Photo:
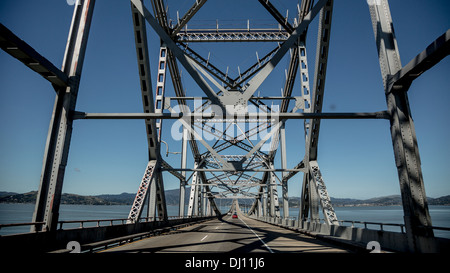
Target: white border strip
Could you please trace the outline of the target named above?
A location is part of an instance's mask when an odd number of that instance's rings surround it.
[[[248,226],[246,222],[245,222],[240,218],[239,218],[247,227],[248,229],[252,231],[255,236],[259,239],[268,250],[270,253],[274,253],[270,247],[256,234],[254,230],[253,230]]]

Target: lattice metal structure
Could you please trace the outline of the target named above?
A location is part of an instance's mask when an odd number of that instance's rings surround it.
[[[418,148],[407,96],[408,88],[413,80],[449,54],[449,30],[406,66],[401,65],[387,0],[367,0],[376,41],[388,110],[371,113],[322,113],[332,21],[333,0],[302,0],[293,23],[283,16],[269,0],[261,0],[254,4],[263,6],[277,24],[279,28],[261,29],[248,28],[238,29],[222,29],[217,22],[216,28],[196,29],[188,28],[188,23],[207,1],[195,0],[185,15],[175,21],[169,19],[163,0],[151,0],[151,9],[141,0],[131,0],[131,10],[143,107],[143,113],[87,113],[76,111],[76,99],[95,0],[80,0],[75,8],[62,69],[58,69],[2,25],[0,44],[3,49],[40,74],[51,83],[57,94],[46,146],[40,186],[33,222],[45,222],[39,230],[48,231],[55,230],[58,219],[61,192],[69,148],[73,121],[77,119],[144,119],[146,129],[149,161],[130,212],[128,223],[138,223],[148,199],[148,218],[164,220],[168,218],[164,192],[164,183],[162,173],[167,171],[180,180],[180,216],[194,216],[220,213],[215,200],[219,198],[248,198],[254,201],[249,213],[261,216],[281,217],[280,203],[284,204],[282,217],[289,217],[288,182],[299,172],[303,173],[299,220],[319,221],[320,208],[328,225],[339,225],[318,162],[318,144],[321,119],[385,119],[389,120],[404,209],[406,229],[411,249],[419,251],[424,248],[423,238],[433,237],[422,175]],[[273,44],[273,49],[260,58],[256,51],[257,61],[234,78],[213,64],[208,55],[194,50],[191,43],[254,42]],[[176,169],[161,157],[161,133],[164,119],[178,120],[182,130],[181,167]],[[287,119],[304,119],[305,156],[293,169],[288,169],[286,161],[286,124]],[[256,92],[284,57],[289,55],[289,63],[281,97],[261,96]],[[311,80],[308,70],[306,38],[309,25],[316,16],[319,23],[314,70]],[[206,96],[188,96],[182,83],[180,65]],[[147,26],[154,30],[160,43],[160,52],[149,53]],[[151,76],[150,54],[158,54],[156,85]],[[194,168],[187,168],[187,147],[191,148],[194,159]],[[175,96],[168,96],[166,81],[170,74]],[[281,154],[281,169],[275,168],[274,160],[278,149]],[[277,110],[266,102],[275,100],[281,101]],[[189,201],[184,198],[187,184],[191,186]],[[300,82],[300,90],[293,89],[296,81]],[[262,137],[255,140],[254,136],[262,133]],[[215,137],[212,143],[206,136]],[[281,187],[281,203],[278,193]],[[187,201],[188,211],[184,208]]]

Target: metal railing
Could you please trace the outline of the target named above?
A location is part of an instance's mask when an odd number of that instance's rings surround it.
[[[339,220],[337,221],[341,224],[347,223],[351,223],[351,228],[355,227],[355,224],[359,224],[364,225],[364,228],[369,230],[368,225],[377,225],[379,226],[379,230],[384,231],[383,227],[385,226],[389,226],[400,227],[400,231],[401,233],[405,233],[405,226],[404,224],[390,223],[371,222],[362,221],[346,220],[345,220]]]
[[[28,222],[24,223],[14,223],[4,224],[0,224],[0,231],[3,228],[13,227],[22,226],[29,226],[33,225],[37,228],[35,229],[38,230],[38,226],[39,226],[45,223],[43,222]]]
[[[74,224],[79,223],[79,228],[86,228],[84,223],[96,223],[95,227],[102,227],[101,222],[109,222],[109,224],[104,226],[113,226],[115,222],[120,222],[121,225],[126,224],[129,219],[127,218],[120,218],[116,219],[107,219],[85,220],[58,221],[59,230],[62,230],[64,224]],[[372,222],[349,220],[337,220],[340,224],[345,226],[344,223],[352,224],[351,225],[352,228],[359,227],[355,225],[362,225],[366,229],[372,229],[367,226],[371,225],[379,226],[379,230],[384,231],[384,227],[387,226],[399,227],[401,233],[405,233],[405,224],[390,223]],[[44,224],[44,222],[28,222],[26,223],[20,223],[0,224],[0,229],[5,228],[21,226],[28,226],[35,225],[37,231],[38,229],[37,227]],[[140,222],[162,221],[162,218],[158,217],[142,217],[139,221]],[[450,231],[450,227],[429,226],[428,228],[435,230]],[[178,216],[169,216],[168,219],[195,218],[202,217],[200,216],[182,217]],[[297,220],[297,217],[289,217],[284,219],[293,221]],[[321,223],[325,223],[325,219],[319,219],[318,222]]]
[[[58,221],[58,230],[63,230],[63,225],[72,224],[79,224],[77,228],[97,227],[108,226],[112,226],[116,224],[127,224],[127,221],[131,219],[127,218],[117,218],[115,219],[103,219],[81,220],[76,220]],[[30,226],[34,225],[37,231],[39,230],[39,226],[43,225],[46,222],[28,222],[24,223],[16,223],[0,224],[0,230],[4,228],[16,227],[21,226]],[[144,222],[161,221],[164,219],[163,218],[157,217],[143,217],[139,219],[140,223]],[[199,218],[203,216],[180,217],[181,216],[168,216],[166,220],[177,219],[182,219]],[[85,226],[86,223],[96,223],[96,225],[89,226]],[[104,222],[110,222],[107,225],[103,224]],[[72,230],[73,228],[67,228]]]
[[[347,220],[338,220],[339,224],[345,226],[349,226],[353,228],[360,228],[376,230],[385,231],[391,231],[389,230],[385,230],[385,226],[392,227],[398,227],[401,233],[406,233],[405,224],[392,223],[376,222],[365,221]],[[276,219],[276,222],[281,223],[281,219],[287,220],[291,221],[291,224],[298,219],[294,215],[286,218],[280,217],[270,217]],[[422,226],[422,228],[429,228],[435,230],[450,231],[450,227],[428,226],[426,227]],[[326,223],[325,219],[317,219],[316,223],[324,224]],[[309,219],[305,219],[306,222],[314,222]],[[378,226],[378,229],[373,227],[374,226]],[[350,225],[344,225],[346,224],[352,224]]]

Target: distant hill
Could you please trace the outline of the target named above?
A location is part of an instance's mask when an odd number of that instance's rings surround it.
[[[341,198],[335,198],[331,197],[331,202],[335,207],[356,206],[385,206],[402,205],[401,195],[391,195],[389,196],[385,196],[372,198],[363,200],[359,199]],[[428,203],[430,205],[450,205],[450,195],[442,196],[443,197],[435,198],[427,197]],[[289,200],[289,204],[291,207],[295,207],[299,205],[300,201],[300,197],[291,197]]]
[[[437,198],[432,198],[428,199],[430,205],[450,205],[450,195],[446,195],[448,196],[444,196]]]
[[[86,196],[74,194],[67,193],[63,193],[61,199],[61,204],[71,204],[94,205],[132,205],[135,198],[136,194],[132,193],[124,193],[118,194],[106,194],[91,196]],[[21,194],[12,192],[0,192],[0,203],[35,203],[37,196],[37,191],[33,191]],[[179,205],[179,189],[165,191],[166,201],[167,205]],[[186,189],[185,200],[188,200],[190,192],[190,188],[188,186]]]
[[[61,197],[61,204],[71,204],[94,205],[118,205],[127,204],[126,200],[120,200],[104,198],[97,196],[84,196],[75,194],[63,193]],[[29,193],[20,194],[16,194],[0,197],[0,203],[35,203],[37,196],[37,191],[27,192]],[[120,196],[119,194],[115,196]]]
[[[86,196],[67,193],[63,193],[61,199],[61,204],[103,205],[132,205],[135,197],[135,193],[124,193],[118,194],[106,194],[91,196]],[[363,200],[347,198],[335,198],[331,197],[331,202],[335,207],[352,206],[380,206],[401,205],[401,199],[400,195],[392,195],[390,196],[377,197]],[[30,192],[21,194],[12,192],[0,192],[0,203],[35,203],[37,195],[37,191]],[[174,189],[172,190],[166,190],[165,193],[166,201],[167,205],[179,205],[179,189]],[[437,198],[428,197],[428,205],[450,205],[450,195]],[[300,197],[289,197],[289,207],[298,207],[300,202]],[[221,205],[231,205],[232,199],[221,199]],[[186,187],[185,197],[186,203],[189,198],[190,192],[190,188]],[[279,205],[283,205],[281,201]]]
[[[10,192],[0,191],[0,198],[5,196],[14,195],[18,193],[12,192]]]

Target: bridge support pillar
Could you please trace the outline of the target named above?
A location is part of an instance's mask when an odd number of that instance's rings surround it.
[[[388,111],[391,116],[390,123],[390,129],[394,151],[396,165],[398,172],[407,237],[410,251],[415,252],[424,252],[429,251],[432,246],[428,244],[426,238],[433,238],[433,230],[429,228],[432,224],[428,209],[427,199],[422,175],[420,158],[413,120],[411,114],[407,93],[409,86],[398,86],[394,89],[389,82],[390,78],[402,69],[399,53],[394,32],[392,20],[387,0],[378,0],[376,1],[368,2],[378,53],[381,71],[385,92]]]
[[[181,156],[181,168],[185,169],[187,164],[187,149],[188,133],[187,129],[183,127],[182,151]],[[180,180],[180,191],[179,200],[180,198],[179,205],[179,215],[180,217],[184,217],[185,211],[185,192],[186,180],[184,179],[185,180]],[[187,172],[183,171],[181,173],[183,177],[186,177],[186,173]]]
[[[279,217],[280,215],[279,206],[278,193],[277,189],[276,176],[274,172],[270,172],[270,179],[269,181],[270,185],[268,190],[269,198],[268,200],[269,204],[269,215],[272,217]],[[274,166],[272,162],[269,166],[274,170]]]
[[[197,202],[198,196],[198,189],[199,185],[197,185],[199,179],[198,174],[199,176],[198,172],[195,171],[192,177],[192,185],[190,191],[188,210],[187,216],[189,217],[193,216],[197,216],[198,210],[198,200]],[[199,164],[197,163],[199,162],[195,162],[194,167],[194,169],[197,169]]]
[[[264,187],[263,191],[262,200],[262,215],[260,216],[264,217],[268,215],[268,187]]]
[[[58,88],[47,138],[41,175],[40,185],[37,197],[35,209],[33,216],[32,222],[45,222],[38,230],[47,231],[56,229],[59,216],[59,211],[62,187],[68,158],[72,129],[73,120],[71,114],[75,109],[83,63],[86,49],[95,0],[87,1],[81,0],[79,5],[75,5],[74,12],[64,57],[63,65],[61,70],[70,78],[68,88]],[[36,231],[36,227],[33,225],[31,231]]]
[[[280,137],[281,159],[281,165],[282,169],[286,169],[287,168],[286,149],[285,128],[285,123],[283,123],[280,129]],[[289,215],[289,209],[288,188],[288,181],[283,179],[282,182],[282,187],[283,209],[283,217],[288,219]],[[282,172],[282,177],[284,177],[288,173]]]

